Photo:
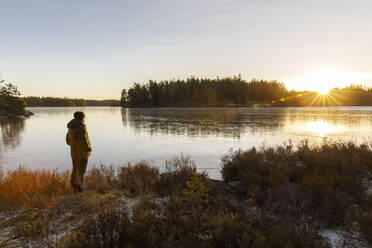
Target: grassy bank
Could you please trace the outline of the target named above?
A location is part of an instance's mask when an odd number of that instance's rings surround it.
[[[73,196],[69,184],[69,172],[47,171],[36,171],[23,168],[8,172],[0,171],[0,247],[193,247],[332,247],[325,234],[332,232],[342,237],[338,245],[342,247],[367,247],[367,240],[372,244],[372,148],[368,145],[339,142],[325,142],[317,146],[311,146],[304,142],[297,147],[290,145],[232,152],[223,157],[221,171],[224,181],[211,180],[205,173],[197,173],[195,164],[188,158],[182,157],[167,161],[166,171],[162,173],[145,162],[118,167],[104,166],[91,168],[86,174],[83,193]]]

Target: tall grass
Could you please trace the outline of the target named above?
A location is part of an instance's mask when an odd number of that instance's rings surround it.
[[[70,182],[69,184],[70,175],[70,171],[63,172],[59,172],[56,170],[33,170],[22,167],[17,168],[19,169],[6,171],[0,168],[0,208],[35,207],[42,207],[53,204],[57,200],[65,195],[70,193]]]
[[[93,191],[102,194],[115,189],[130,197],[153,194],[163,195],[175,192],[181,192],[186,182],[196,170],[195,166],[189,158],[185,157],[181,157],[167,162],[167,168],[166,172],[160,175],[158,168],[151,166],[144,161],[136,164],[117,167],[101,165],[98,167],[94,166],[87,171],[85,177],[83,186],[84,190]],[[47,207],[52,205],[65,196],[71,194],[70,179],[70,171],[59,172],[58,170],[34,170],[23,167],[6,171],[0,168],[0,209],[11,209],[33,207]]]

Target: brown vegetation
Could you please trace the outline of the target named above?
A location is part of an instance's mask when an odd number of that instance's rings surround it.
[[[223,159],[222,174],[225,182],[210,180],[204,173],[196,173],[196,165],[187,157],[177,158],[167,162],[166,173],[160,174],[158,169],[143,162],[118,168],[103,166],[90,168],[85,177],[85,192],[77,195],[70,194],[67,172],[32,171],[24,168],[0,174],[0,202],[3,209],[13,210],[12,215],[4,217],[0,215],[0,235],[0,246],[8,247],[30,245],[37,247],[173,247],[329,247],[329,243],[319,235],[320,230],[335,228],[352,232],[360,230],[363,238],[370,239],[372,226],[371,211],[371,196],[367,192],[372,173],[372,151],[370,146],[339,142],[326,142],[315,147],[304,142],[295,150],[291,144],[275,147],[232,152]],[[355,240],[346,240],[343,247],[350,247]],[[12,234],[4,241],[1,237],[7,232]]]
[[[372,207],[370,197],[367,193],[368,187],[366,182],[370,182],[372,178],[372,148],[367,144],[358,145],[352,142],[333,142],[325,141],[321,145],[311,146],[305,140],[295,150],[291,144],[283,146],[264,148],[258,150],[254,148],[247,151],[240,151],[232,152],[223,159],[222,175],[226,183],[233,181],[240,181],[243,185],[240,191],[241,195],[271,214],[282,218],[292,218],[301,224],[314,223],[316,228],[333,227],[351,228],[357,220],[366,237],[370,236],[370,229],[372,225],[369,212]]]
[[[70,173],[67,171],[62,173],[55,170],[31,170],[20,166],[17,170],[11,170],[6,172],[0,168],[0,209],[9,208],[42,207],[49,206],[65,195],[70,193],[70,188],[69,183]]]

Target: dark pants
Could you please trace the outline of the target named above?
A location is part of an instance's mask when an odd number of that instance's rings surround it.
[[[73,170],[71,176],[71,183],[74,193],[80,192],[82,191],[83,181],[84,176],[86,169],[88,161],[88,158],[82,158],[78,159],[72,159],[73,165]]]

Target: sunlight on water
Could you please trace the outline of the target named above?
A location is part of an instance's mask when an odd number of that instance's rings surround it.
[[[247,149],[264,144],[269,145],[280,145],[289,140],[295,145],[305,138],[314,143],[321,142],[323,138],[353,140],[360,142],[369,142],[372,132],[372,107],[286,108],[231,108],[227,109],[211,108],[198,109],[184,108],[152,108],[124,109],[113,107],[65,107],[55,108],[48,108],[30,108],[36,115],[30,118],[15,120],[0,120],[0,165],[4,168],[15,168],[21,165],[31,168],[58,168],[62,170],[71,168],[71,160],[69,148],[65,143],[66,125],[71,119],[75,110],[84,111],[87,117],[87,127],[93,150],[92,155],[89,159],[89,167],[103,163],[109,165],[122,165],[130,162],[135,163],[144,159],[159,167],[164,167],[165,161],[181,154],[188,155],[195,161],[198,169],[207,171],[211,178],[220,178],[221,157],[231,149]]]
[[[319,120],[315,121],[308,121],[304,127],[304,131],[306,131],[312,133],[317,134],[317,136],[323,137],[328,134],[331,134],[344,131],[345,130],[346,130],[343,126],[339,125],[333,125],[323,120]]]

